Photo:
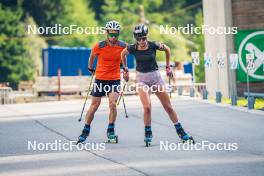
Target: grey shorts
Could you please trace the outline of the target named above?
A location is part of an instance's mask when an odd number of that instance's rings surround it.
[[[159,71],[157,70],[158,71],[149,72],[145,73],[139,72],[136,73],[136,79],[137,85],[144,85],[142,86],[147,85],[148,87],[157,86],[164,86],[165,84],[163,80]]]

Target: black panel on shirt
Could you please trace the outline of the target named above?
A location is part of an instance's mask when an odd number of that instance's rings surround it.
[[[154,71],[158,70],[158,67],[156,59],[156,50],[159,49],[160,45],[158,42],[154,42],[148,41],[148,43],[149,45],[147,50],[137,50],[137,46],[136,44],[128,45],[127,48],[128,52],[133,55],[135,56],[136,62],[136,70],[143,73]]]

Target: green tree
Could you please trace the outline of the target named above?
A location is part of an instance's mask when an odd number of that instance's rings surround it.
[[[129,43],[134,42],[132,33],[133,29],[136,24],[140,23],[142,17],[140,11],[140,6],[143,6],[144,10],[144,15],[143,19],[149,28],[149,39],[158,41],[166,43],[171,48],[173,61],[191,61],[190,52],[191,48],[196,47],[196,43],[192,42],[192,37],[180,34],[161,34],[159,26],[162,25],[164,26],[167,25],[172,27],[183,26],[189,21],[194,18],[188,14],[191,14],[182,8],[186,5],[186,0],[173,1],[171,0],[152,0],[148,1],[142,0],[137,1],[108,1],[103,8],[103,14],[106,19],[115,19],[120,21],[123,27],[122,33],[120,38],[124,40]],[[158,57],[157,57],[159,61],[164,61],[166,56],[161,52],[157,52]]]
[[[63,22],[63,19],[69,15],[71,7],[69,4],[68,0],[58,0],[54,1],[46,0],[23,0],[23,1],[22,5],[25,13],[24,14],[24,18],[27,14],[33,17],[38,26],[44,26],[42,27],[54,25],[59,22]]]
[[[89,8],[87,1],[83,0],[67,0],[67,3],[65,4],[64,5],[68,12],[67,16],[62,16],[58,21],[58,23],[60,23],[64,25],[76,25],[84,28],[87,27],[99,27],[97,22],[95,19],[95,15],[93,11]],[[57,45],[66,46],[88,47],[90,47],[96,42],[97,42],[99,37],[104,36],[101,34],[74,34],[69,36],[65,36],[65,38],[59,38],[56,42]]]
[[[18,7],[14,10],[7,8],[3,8],[0,3],[0,32],[1,30],[0,37],[1,40],[0,45],[0,82],[9,82],[13,88],[17,88],[18,82],[21,80],[28,80],[33,79],[34,69],[31,61],[28,56],[28,45],[27,40],[23,37],[25,37],[25,31],[20,21],[23,13],[22,8]]]
[[[39,36],[37,35],[31,34],[27,34],[29,35],[26,35],[27,40],[30,47],[28,47],[28,55],[32,62],[36,70],[34,77],[35,76],[36,78],[37,74],[41,74],[43,70],[42,69],[42,48],[47,48],[48,46],[45,40]],[[25,25],[36,25],[36,24],[33,18],[29,16],[28,16],[25,21]]]
[[[91,8],[95,14],[95,18],[97,21],[101,21],[102,20],[101,17],[103,17],[103,11],[102,7],[105,3],[105,1],[103,0],[98,0],[94,1],[90,0],[87,0],[87,2],[89,6],[89,8]]]
[[[103,12],[101,16],[101,19],[103,19],[100,24],[102,25],[100,26],[104,26],[107,21],[114,20],[120,22],[121,26],[121,28],[120,39],[123,40],[128,43],[132,43],[133,41],[133,33],[132,35],[134,25],[138,22],[139,18],[139,17],[136,13],[136,8],[134,7],[134,3],[131,3],[127,1],[106,1],[104,6],[103,4],[102,8]]]
[[[195,70],[196,80],[198,82],[204,82],[205,80],[205,76],[204,59],[204,55],[203,55],[205,51],[204,42],[204,35],[202,34],[195,34],[197,35],[193,35],[193,40],[197,47],[198,48],[194,49],[200,53],[200,65],[195,67],[197,68]],[[203,24],[203,18],[202,11],[199,11],[195,16],[195,24],[197,27],[201,27]]]
[[[90,26],[88,27],[97,26],[97,22],[95,20],[95,15],[93,11],[89,7],[89,3],[85,0],[58,0],[54,1],[46,0],[24,0],[23,5],[25,11],[25,15],[29,15],[33,17],[37,24],[37,25],[42,27],[53,26],[56,24],[60,24],[64,26],[76,25],[82,27]],[[83,35],[74,34],[72,35],[61,35],[57,36],[51,35],[47,35],[46,41],[51,45],[72,46],[80,46],[78,47],[84,46],[88,47],[92,44],[97,40],[98,36],[94,35],[87,35],[83,34]]]

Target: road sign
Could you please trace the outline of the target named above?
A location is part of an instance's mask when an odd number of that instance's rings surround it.
[[[252,68],[253,64],[251,66],[252,70],[249,73],[249,81],[252,82],[263,82],[264,80],[264,72],[263,68],[264,56],[264,43],[263,45],[264,37],[264,31],[262,30],[246,30],[244,31],[239,31],[236,35],[236,48],[238,52],[239,63],[239,67],[237,77],[240,82],[246,82],[247,80],[247,75],[246,77],[247,69],[247,64],[246,55],[248,54],[252,54],[254,55],[254,69]]]
[[[206,68],[212,68],[212,55],[209,53],[204,53],[204,64]]]
[[[217,64],[219,68],[224,68],[225,64],[224,58],[224,54],[220,53],[217,53]]]
[[[247,71],[254,72],[255,68],[254,58],[254,54],[246,54],[246,68],[249,70]]]
[[[231,53],[229,57],[230,61],[229,59],[230,63],[229,61],[230,65],[230,69],[233,70],[238,69],[238,64],[239,66],[238,61],[238,54],[234,53]]]
[[[191,52],[192,59],[192,63],[195,65],[199,65],[200,64],[199,53],[200,52]]]

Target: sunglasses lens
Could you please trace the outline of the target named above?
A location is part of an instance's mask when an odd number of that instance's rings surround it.
[[[145,41],[146,39],[146,37],[142,37],[144,38],[136,38],[137,41],[142,41],[140,40]]]
[[[119,35],[119,33],[109,33],[108,35],[109,37],[113,37],[117,38]]]

